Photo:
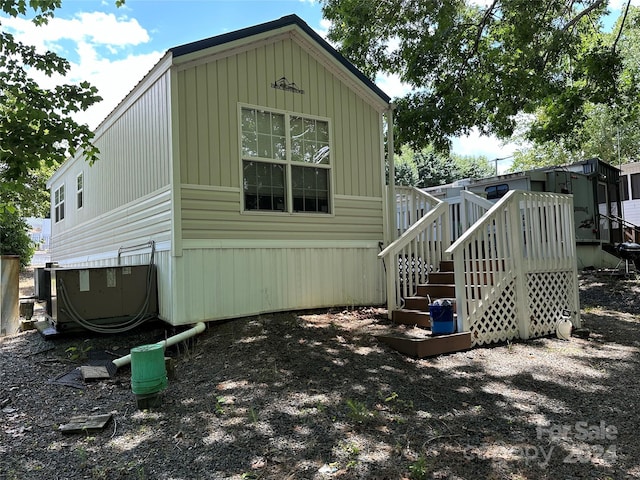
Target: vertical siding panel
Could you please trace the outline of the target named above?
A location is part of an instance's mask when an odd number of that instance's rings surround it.
[[[201,65],[196,68],[196,108],[195,112],[196,118],[196,123],[195,128],[197,132],[197,136],[198,178],[200,184],[211,184],[211,178],[209,148],[209,133],[208,91],[207,69],[206,65]]]
[[[217,118],[217,128],[211,131],[218,134],[217,140],[218,145],[220,185],[225,186],[232,186],[231,177],[231,169],[229,164],[231,156],[230,153],[230,130],[233,126],[230,119],[230,114],[233,108],[230,102],[230,87],[228,84],[228,60],[218,61],[217,70],[217,87],[216,89],[218,109],[211,114]]]
[[[238,136],[237,131],[238,127],[237,110],[237,104],[240,100],[237,78],[238,70],[236,57],[230,57],[226,62],[227,77],[228,99],[229,102],[227,111],[222,111],[221,114],[227,121],[225,128],[228,132],[224,140],[229,149],[229,155],[225,160],[227,173],[229,174],[230,186],[240,187],[238,168],[239,157],[238,146]]]
[[[359,185],[360,181],[359,176],[359,165],[357,148],[358,136],[357,138],[358,130],[355,94],[349,90],[347,94],[347,114],[349,119],[350,119],[348,128],[349,134],[348,157],[349,167],[345,173],[349,176],[350,181],[347,185],[350,191],[344,192],[348,195],[359,195],[360,193]]]
[[[171,143],[169,139],[171,136],[171,130],[174,125],[172,120],[170,104],[171,104],[171,83],[169,80],[169,74],[164,75],[164,90],[161,95],[160,100],[164,106],[164,113],[165,117],[162,126],[162,141],[164,148],[157,153],[164,154],[159,158],[166,159],[162,163],[164,166],[164,178],[171,178],[170,173],[172,169],[171,162],[179,160],[179,159],[173,157]]]
[[[312,57],[308,56],[308,86],[304,88],[309,91],[307,94],[310,100],[310,112],[316,112],[317,115],[326,116],[326,97],[324,87],[325,79],[325,75],[322,75],[322,79],[319,79],[320,74],[317,63]]]
[[[186,82],[186,72],[181,72],[177,74],[178,80],[178,84],[177,89],[179,97],[179,118],[180,140],[179,146],[180,158],[180,174],[182,183],[189,183],[187,145],[187,112],[186,91],[187,87]]]
[[[160,106],[164,122],[159,119],[157,124],[159,139],[159,144],[157,150],[157,155],[155,159],[156,164],[160,167],[158,170],[160,177],[170,178],[168,173],[170,164],[169,162],[161,162],[160,159],[163,158],[163,152],[166,152],[167,159],[171,158],[170,146],[168,140],[168,132],[172,121],[170,117],[168,106],[170,99],[170,97],[164,93],[168,91],[169,86],[166,75],[163,79],[162,88],[158,88],[158,96],[157,101]]]
[[[206,134],[208,138],[208,160],[210,167],[210,172],[209,185],[221,185],[221,175],[220,138],[220,121],[218,115],[219,107],[218,103],[217,82],[217,63],[209,63],[206,65],[207,71],[207,116],[208,126],[206,130]]]
[[[265,46],[264,52],[265,70],[265,84],[266,94],[265,105],[276,106],[276,89],[272,88],[271,84],[280,78],[277,74],[275,67],[275,48],[273,44]]]
[[[196,80],[196,73],[195,69],[190,69],[185,72],[185,82],[186,96],[185,100],[186,106],[186,120],[185,124],[186,134],[186,154],[187,170],[186,183],[190,183],[195,184],[199,183],[198,172],[198,152],[197,148],[198,142],[198,133],[195,118],[197,110],[197,102],[196,91],[197,87]]]
[[[372,110],[367,111],[368,125],[366,128],[367,135],[366,140],[366,152],[367,160],[372,171],[371,174],[371,187],[370,196],[374,196],[379,194],[380,190],[378,187],[379,181],[380,162],[375,160],[379,157],[376,154],[379,142],[377,142],[378,136],[376,133],[378,130],[378,125],[376,112]]]
[[[239,101],[244,102],[251,102],[250,97],[249,90],[250,92],[249,82],[254,83],[255,79],[249,79],[247,69],[247,53],[242,53],[237,56],[237,73],[236,80],[238,84],[238,95]]]
[[[284,64],[285,66],[285,49],[283,41],[278,41],[274,46],[274,71],[273,80],[275,81],[281,78],[285,73]],[[286,109],[286,105],[284,97],[281,91],[273,89],[275,100],[274,106],[278,109]]]
[[[346,194],[346,184],[347,178],[345,168],[348,162],[344,139],[345,131],[344,119],[345,117],[344,112],[346,108],[344,104],[344,92],[340,82],[335,78],[333,82],[334,88],[334,120],[335,124],[334,128],[335,162],[334,166],[335,172],[334,178],[336,179],[336,194]]]
[[[257,49],[253,58],[250,57],[250,68],[255,70],[255,74],[250,76],[255,79],[256,99],[258,105],[268,105],[267,100],[267,86],[268,84],[266,72],[266,56],[265,47],[263,46]]]
[[[150,111],[151,97],[147,96],[146,101],[140,102],[137,109],[138,111],[139,133],[140,135],[137,140],[138,148],[138,158],[140,159],[139,163],[142,170],[147,172],[151,171],[148,152],[144,155],[144,150],[143,139],[149,138],[150,133],[149,124]],[[152,176],[141,174],[141,178],[133,191],[133,192],[146,191],[152,183]],[[132,200],[136,197],[132,197],[128,200]]]
[[[294,82],[299,86],[306,84],[303,74],[304,69],[303,67],[306,63],[305,56],[306,58],[306,52],[302,51],[297,45],[293,44],[292,53],[292,77],[289,81]],[[301,95],[299,94],[292,94],[290,95],[293,99],[293,110],[297,112],[308,113],[308,94]]]
[[[294,77],[295,73],[293,66],[294,57],[293,54],[291,40],[283,41],[282,54],[283,64],[282,75],[286,76],[289,81],[295,81]],[[283,109],[293,111],[295,107],[294,102],[293,95],[282,94],[281,96],[284,100]]]
[[[301,112],[308,114],[313,112],[311,105],[317,97],[318,92],[310,89],[310,79],[309,62],[310,64],[309,54],[305,51],[296,46],[295,50],[297,58],[298,72],[297,77],[295,81],[299,88],[303,89],[306,93],[302,94],[295,94],[295,96],[300,98]]]
[[[159,101],[160,95],[160,90],[157,85],[153,85],[150,97],[150,103],[147,122],[149,123],[149,133],[153,141],[148,153],[150,171],[154,173],[150,176],[151,184],[156,184],[161,175],[160,166],[156,161],[159,156],[159,150],[162,146],[159,125],[160,118],[164,118],[162,109],[163,107]],[[161,78],[160,82],[164,80]]]
[[[147,133],[147,126],[143,117],[146,105],[147,102],[137,102],[132,108],[135,113],[135,121],[137,134],[135,138],[136,151],[135,162],[138,172],[130,181],[130,188],[127,192],[126,200],[129,201],[133,200],[132,193],[146,190],[146,181],[150,178],[146,175],[142,175],[141,173],[146,170],[146,164],[147,156],[142,154],[143,147],[142,144],[143,139]]]
[[[161,119],[167,119],[166,105],[163,101],[162,91],[166,88],[166,78],[163,76],[159,83],[154,89],[155,94],[154,99],[155,108],[159,115],[152,115],[154,123],[153,130],[155,140],[153,143],[155,147],[152,158],[152,162],[154,167],[155,177],[155,182],[157,185],[164,174],[164,170],[166,167],[159,162],[162,149],[168,152],[168,146],[165,141],[164,134],[164,129],[162,128]]]
[[[368,132],[368,115],[366,114],[364,105],[361,101],[357,101],[357,113],[358,117],[357,124],[358,161],[360,176],[360,185],[359,194],[369,196],[371,195],[373,180],[373,165],[370,164],[370,157],[367,156],[366,147]]]

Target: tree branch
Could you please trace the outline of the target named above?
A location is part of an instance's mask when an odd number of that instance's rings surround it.
[[[614,42],[612,46],[612,52],[615,53],[617,44],[622,34],[622,33],[627,16],[630,8],[631,2],[631,0],[628,0],[624,14],[620,26],[619,31]]]
[[[474,44],[472,51],[473,54],[477,54],[478,49],[482,33],[499,0],[493,0],[492,4],[488,7],[484,14],[481,22],[477,27],[477,32]]]
[[[563,31],[566,31],[573,27],[575,24],[579,22],[581,18],[587,15],[594,10],[602,5],[607,0],[596,0],[594,3],[580,12],[571,20],[563,27]]]

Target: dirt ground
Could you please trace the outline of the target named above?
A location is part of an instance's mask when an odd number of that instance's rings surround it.
[[[521,343],[512,343],[420,360],[403,356],[376,341],[375,334],[391,328],[382,309],[375,308],[270,314],[209,325],[202,335],[169,351],[176,369],[158,409],[138,410],[130,386],[130,368],[121,367],[111,379],[89,383],[63,380],[98,352],[127,352],[131,347],[159,340],[174,333],[158,323],[132,333],[114,336],[78,336],[47,341],[33,330],[0,340],[0,479],[487,479],[615,479],[640,478],[639,415],[640,280],[589,274],[581,276],[581,317],[591,336],[564,341],[549,337]],[[58,428],[75,415],[112,414],[112,419],[103,430],[64,435]]]

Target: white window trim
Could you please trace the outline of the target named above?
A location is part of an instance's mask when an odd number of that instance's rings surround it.
[[[58,223],[64,220],[66,216],[65,207],[66,198],[65,185],[64,183],[54,189],[53,194],[53,199],[52,206],[53,204],[52,212],[54,220],[54,223]],[[62,200],[59,199],[60,195],[59,192],[62,191]],[[60,210],[63,213],[60,216]],[[62,206],[61,210],[58,209]],[[59,197],[56,199],[56,195]]]
[[[84,188],[84,177],[83,172],[80,172],[76,177],[76,206],[77,210],[83,209],[85,203]],[[82,177],[82,186],[79,190],[78,188],[78,179]],[[81,195],[82,197],[82,205],[78,206],[78,196]]]
[[[239,166],[240,194],[241,198],[240,209],[240,214],[259,215],[287,215],[319,217],[325,218],[335,216],[335,184],[334,180],[335,160],[335,152],[333,142],[333,123],[330,118],[288,110],[284,110],[265,106],[243,103],[238,103],[237,110],[237,123]],[[328,122],[329,138],[330,160],[329,164],[318,164],[314,166],[329,170],[329,212],[301,212],[293,210],[293,189],[291,183],[291,167],[297,165],[312,167],[304,162],[295,162],[291,160],[290,116],[296,116],[316,120]],[[286,160],[281,160],[259,157],[245,159],[242,154],[242,108],[261,110],[285,115],[286,149]],[[244,178],[243,164],[244,160],[286,165],[285,179],[287,211],[252,210],[245,210]]]

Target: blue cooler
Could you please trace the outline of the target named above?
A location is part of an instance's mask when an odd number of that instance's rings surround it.
[[[432,334],[437,335],[448,334],[455,333],[456,327],[454,321],[452,301],[446,300],[436,300],[434,303],[429,305],[429,311],[431,319],[431,326]]]

